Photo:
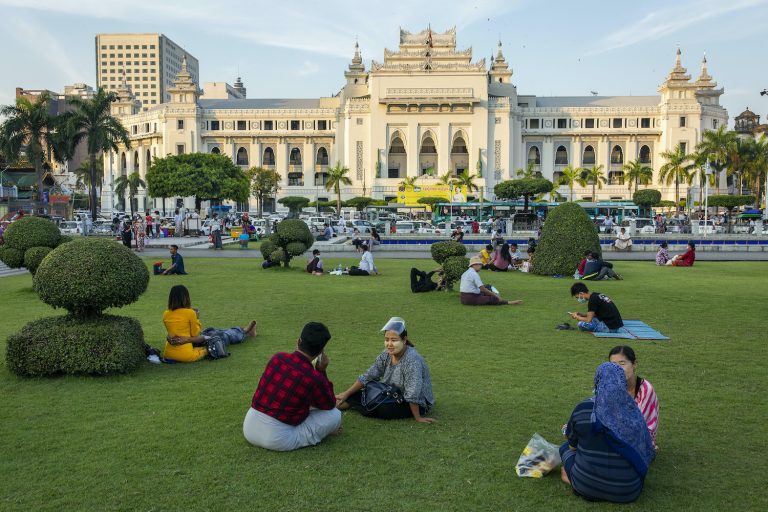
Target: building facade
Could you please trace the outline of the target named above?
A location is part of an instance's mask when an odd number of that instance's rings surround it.
[[[660,154],[679,145],[692,152],[705,130],[713,130],[727,123],[727,113],[718,101],[723,92],[708,74],[705,58],[698,78],[692,82],[677,53],[674,66],[654,96],[542,97],[518,94],[500,44],[493,61],[473,60],[472,49],[458,49],[455,29],[438,34],[428,29],[414,34],[401,30],[398,50],[384,49],[383,61],[364,66],[358,45],[344,75],[345,83],[337,95],[312,99],[241,99],[225,94],[226,99],[203,99],[189,68],[183,64],[167,102],[140,113],[128,81],[121,83],[121,100],[113,106],[132,135],[133,147],[105,158],[106,183],[102,206],[109,209],[114,203],[107,186],[117,176],[135,171],[144,174],[152,158],[185,152],[216,152],[228,155],[243,168],[258,166],[276,169],[283,178],[278,196],[299,195],[312,199],[327,197],[324,185],[329,167],[339,162],[348,169],[352,184],[341,191],[344,199],[362,195],[393,201],[404,178],[418,176],[427,183],[433,174],[469,172],[478,176],[475,181],[485,199],[492,199],[494,184],[517,177],[517,171],[530,165],[545,178],[555,181],[566,166],[583,167],[601,165],[609,182],[597,191],[595,200],[632,197],[623,179],[623,165],[637,159],[654,169],[654,188],[661,189],[665,199],[673,199],[674,188],[656,183],[657,172],[664,162]],[[575,199],[591,198],[591,186],[576,188]],[[177,198],[190,207],[191,199]]]
[[[127,82],[136,98],[142,105],[142,111],[170,100],[168,89],[173,86],[173,81],[181,68],[182,59],[186,58],[188,70],[196,84],[199,83],[199,65],[197,60],[184,49],[162,34],[153,33],[137,34],[96,34],[95,39],[95,51],[97,87],[102,87],[109,91],[115,91],[123,81]]]

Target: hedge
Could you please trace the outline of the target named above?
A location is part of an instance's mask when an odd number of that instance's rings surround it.
[[[35,274],[40,264],[43,260],[53,249],[46,247],[33,247],[24,252],[24,266],[30,273]]]
[[[465,246],[461,243],[453,241],[444,241],[438,242],[432,244],[430,249],[432,257],[438,264],[442,265],[446,259],[452,256],[465,256],[467,251]]]
[[[61,245],[50,253],[42,262],[37,270],[33,282],[34,289],[39,295],[42,301],[56,308],[62,307],[75,316],[84,317],[95,315],[110,307],[120,307],[135,302],[146,289],[149,281],[149,274],[144,262],[129,249],[111,240],[90,238],[83,238]]]
[[[6,362],[9,369],[19,376],[45,376],[61,374],[93,374],[102,375],[128,372],[138,367],[144,360],[144,338],[140,323],[133,318],[103,315],[84,320],[67,315],[31,321],[18,332],[8,337],[6,353]]]
[[[10,247],[6,244],[0,246],[0,260],[6,265],[11,268],[20,268],[24,266],[24,252],[14,248]]]
[[[14,248],[23,252],[33,247],[45,247],[54,248],[58,245],[61,234],[57,226],[51,221],[42,217],[27,216],[20,219],[10,224],[4,233],[5,245]]]
[[[533,273],[541,275],[572,275],[577,268],[585,251],[590,250],[601,256],[598,230],[585,211],[581,206],[572,202],[568,202],[558,206],[550,212],[543,226],[541,236],[536,250],[533,267]]]
[[[468,269],[469,259],[463,256],[450,256],[441,264],[444,272],[444,279],[446,280],[446,284],[450,287],[461,278],[462,274]]]

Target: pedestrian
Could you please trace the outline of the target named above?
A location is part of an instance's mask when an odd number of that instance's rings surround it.
[[[214,214],[212,223],[211,228],[211,234],[213,238],[214,249],[223,249],[222,238],[222,227],[221,222],[218,218],[218,214]]]
[[[160,238],[161,234],[161,220],[159,211],[155,210],[153,219],[154,231],[154,237],[156,238]]]
[[[133,226],[129,216],[126,215],[123,220],[120,226],[120,231],[122,239],[123,245],[130,249],[132,245],[131,243],[132,239]]]
[[[133,223],[134,237],[136,241],[136,248],[137,252],[143,252],[145,244],[146,228],[144,219],[141,214],[135,214]]]
[[[175,230],[174,236],[179,237],[183,236],[183,216],[180,209],[176,208],[174,216]]]

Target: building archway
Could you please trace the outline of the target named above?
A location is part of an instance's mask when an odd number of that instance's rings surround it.
[[[451,149],[451,156],[450,154],[452,174],[456,175],[460,174],[469,168],[469,158],[466,140],[467,140],[463,131],[458,131],[454,137]]]
[[[528,158],[527,160],[529,164],[541,165],[541,160],[540,151],[537,146],[531,146],[528,152]]]
[[[612,150],[611,153],[610,163],[613,165],[623,165],[624,161],[623,149],[619,145],[615,145]]]
[[[596,161],[596,154],[594,149],[592,145],[587,145],[584,149],[582,161],[582,164],[587,165],[595,165]]]
[[[327,179],[327,174],[329,161],[328,152],[325,147],[322,146],[317,149],[315,163],[315,176],[314,178],[316,186],[325,186]]]
[[[270,168],[275,166],[275,157],[274,150],[270,147],[266,147],[263,154],[262,165]]]
[[[435,143],[435,137],[431,131],[426,131],[421,140],[421,145],[419,153],[419,175],[424,175],[431,172],[432,175],[436,174],[438,167],[438,160],[437,151]]]
[[[651,162],[651,154],[650,149],[648,145],[644,145],[640,148],[639,157],[639,162],[643,164],[650,164]]]
[[[214,154],[221,154],[219,147],[214,147],[211,149],[211,153]]]
[[[397,130],[391,137],[387,163],[388,167],[387,178],[405,178],[407,175],[407,151],[401,133]]]
[[[240,147],[237,152],[236,157],[236,164],[239,165],[246,166],[249,164],[248,153],[247,149],[244,147]]]
[[[568,153],[566,147],[560,144],[557,148],[555,155],[555,165],[568,165]]]

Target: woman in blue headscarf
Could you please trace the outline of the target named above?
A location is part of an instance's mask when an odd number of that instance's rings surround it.
[[[597,368],[595,376],[595,395],[579,403],[575,408],[567,425],[565,433],[568,441],[561,446],[560,451],[563,463],[562,479],[572,487],[575,493],[589,500],[601,500],[623,503],[635,501],[642,490],[644,479],[655,453],[652,441],[642,414],[632,398],[626,391],[626,380],[623,369],[615,363],[603,363]]]

